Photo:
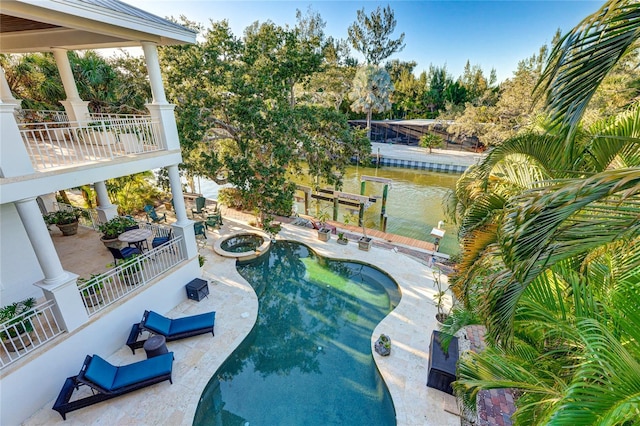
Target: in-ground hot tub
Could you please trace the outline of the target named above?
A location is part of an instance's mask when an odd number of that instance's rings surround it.
[[[265,253],[269,250],[271,242],[270,237],[265,233],[254,231],[248,231],[231,235],[217,240],[213,247],[216,253],[224,257],[234,258],[240,261],[252,260]]]

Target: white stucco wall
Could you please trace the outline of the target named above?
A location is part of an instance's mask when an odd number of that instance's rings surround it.
[[[2,395],[0,402],[0,425],[18,425],[43,406],[56,398],[66,378],[78,374],[86,355],[96,354],[106,358],[119,349],[124,346],[133,324],[140,321],[144,310],[152,310],[162,313],[167,312],[186,299],[185,285],[200,274],[198,260],[196,256],[183,266],[154,284],[131,296],[115,306],[98,315],[87,324],[70,334],[63,335],[49,343],[50,347],[40,355],[26,358],[7,368],[1,373],[0,384]]]
[[[37,298],[42,296],[42,291],[32,284],[42,279],[44,275],[36,257],[21,220],[13,203],[0,205],[0,305],[4,305],[33,296]]]

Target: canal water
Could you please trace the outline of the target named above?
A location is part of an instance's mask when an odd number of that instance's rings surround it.
[[[351,166],[347,168],[342,191],[347,193],[360,194],[360,182],[363,175],[392,179],[387,201],[387,232],[434,243],[434,237],[430,236],[431,229],[437,227],[440,221],[444,222],[445,235],[440,244],[440,251],[447,254],[458,253],[457,229],[445,215],[443,205],[447,193],[455,188],[455,184],[460,175],[392,167],[368,168]],[[383,184],[367,181],[365,195],[378,199],[365,210],[365,223],[368,228],[381,229],[381,212]],[[217,199],[218,191],[221,187],[211,181],[202,179],[200,183],[200,192],[207,198]],[[318,205],[313,199],[310,204],[309,214],[315,216],[322,210],[332,216],[333,203],[321,201]],[[357,225],[357,208],[340,205],[338,220],[343,221],[345,216],[350,217],[350,225]],[[293,180],[302,185],[311,186],[311,180],[304,177],[297,177]],[[304,213],[304,203],[298,200],[295,207],[300,214]],[[304,196],[299,190],[296,194],[299,200]]]

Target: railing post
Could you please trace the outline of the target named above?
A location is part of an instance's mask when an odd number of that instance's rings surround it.
[[[78,275],[71,273],[67,273],[67,281],[56,284],[46,284],[42,281],[34,285],[41,288],[47,300],[51,300],[55,302],[54,314],[58,322],[69,332],[73,331],[88,321],[88,316],[79,291],[77,287],[77,281]]]

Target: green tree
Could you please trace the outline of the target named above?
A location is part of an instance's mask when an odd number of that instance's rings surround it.
[[[431,154],[433,148],[438,148],[442,146],[443,140],[441,136],[435,134],[429,133],[425,133],[427,134],[422,135],[419,141],[419,146],[425,148],[429,148],[429,154]]]
[[[351,109],[356,112],[361,112],[366,114],[367,126],[367,137],[370,138],[372,112],[383,112],[391,109],[390,95],[395,90],[388,73],[383,69],[372,65],[368,65],[361,68],[357,71],[353,82],[352,91],[349,93],[349,97],[352,101]]]
[[[354,49],[363,54],[367,64],[376,66],[395,53],[403,50],[405,46],[403,43],[405,34],[403,33],[395,40],[390,38],[395,29],[397,23],[395,19],[393,10],[388,6],[383,9],[379,7],[368,16],[366,14],[364,8],[357,11],[357,20],[348,29],[348,38]]]

